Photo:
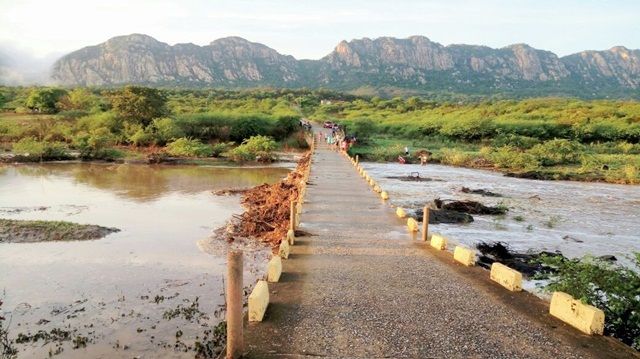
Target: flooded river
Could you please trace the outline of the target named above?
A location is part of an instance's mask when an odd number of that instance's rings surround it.
[[[0,297],[4,302],[2,309],[8,318],[10,337],[15,338],[20,334],[32,335],[41,330],[48,333],[54,332],[63,337],[67,331],[71,340],[63,340],[61,345],[54,340],[19,345],[20,357],[43,357],[57,353],[67,357],[193,357],[195,342],[206,342],[205,331],[218,322],[219,306],[225,301],[222,292],[225,258],[201,252],[198,241],[211,235],[212,230],[223,225],[233,213],[241,212],[238,196],[214,196],[210,191],[230,187],[239,188],[277,181],[289,172],[287,168],[227,168],[195,166],[164,166],[55,163],[57,164],[8,166],[0,167],[0,218],[19,219],[60,220],[119,228],[120,232],[92,241],[33,243],[0,243]],[[248,263],[245,284],[250,284],[253,270],[264,265],[268,252],[262,251],[253,255],[258,263]]]
[[[597,256],[614,255],[621,264],[630,264],[628,256],[633,251],[640,252],[640,186],[635,186],[563,181],[542,181],[504,177],[496,172],[436,165],[421,166],[416,165],[362,163],[365,169],[389,193],[392,204],[408,208],[419,208],[436,198],[447,200],[475,200],[487,205],[505,205],[509,210],[505,216],[486,216],[474,215],[475,222],[467,224],[439,224],[430,226],[430,231],[444,233],[452,242],[472,246],[482,241],[506,241],[515,251],[559,251],[570,258],[589,254]],[[472,189],[483,189],[502,194],[504,197],[484,197],[480,195],[460,192],[463,186]],[[433,180],[424,182],[407,182],[385,177],[410,176],[412,172]]]

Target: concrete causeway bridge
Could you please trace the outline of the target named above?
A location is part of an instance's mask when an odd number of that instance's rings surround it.
[[[269,305],[262,322],[245,322],[243,354],[248,358],[303,358],[308,357],[361,358],[628,358],[637,356],[636,352],[609,337],[586,335],[549,314],[549,304],[526,292],[514,292],[489,279],[489,273],[483,268],[464,266],[454,262],[450,252],[435,249],[406,230],[406,220],[399,219],[391,206],[380,198],[361,177],[348,158],[319,143],[314,154],[299,229],[308,234],[297,238],[288,258],[282,261],[282,273],[279,281],[268,285]]]

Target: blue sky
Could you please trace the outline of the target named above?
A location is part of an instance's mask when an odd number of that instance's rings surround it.
[[[640,49],[640,1],[546,0],[529,1],[517,0],[380,1],[372,0],[341,1],[333,0],[314,1],[296,0],[231,1],[199,0],[114,0],[104,1],[82,0],[0,0],[0,42],[3,46],[41,57],[64,53],[89,45],[100,43],[114,36],[133,33],[144,33],[166,43],[190,42],[203,45],[217,38],[228,36],[239,36],[268,45],[282,53],[301,58],[319,58],[329,53],[340,40],[366,37],[423,35],[445,45],[453,43],[479,44],[497,47],[522,42],[563,55],[587,49],[606,49],[616,45]]]

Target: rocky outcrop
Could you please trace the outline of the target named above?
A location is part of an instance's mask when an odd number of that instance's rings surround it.
[[[267,46],[236,37],[222,38],[204,46],[185,44],[168,45],[145,35],[135,34],[113,38],[102,44],[87,47],[67,55],[56,62],[52,74],[54,79],[64,85],[114,85],[130,83],[193,86],[253,87],[260,86],[293,87],[325,87],[347,90],[365,86],[376,88],[388,86],[423,91],[437,91],[441,90],[472,93],[493,93],[497,91],[527,91],[542,94],[596,94],[599,89],[610,89],[636,91],[640,90],[640,51],[617,47],[604,51],[587,51],[560,58],[551,52],[535,49],[525,44],[517,44],[498,49],[471,45],[442,45],[422,36],[414,36],[404,39],[385,37],[374,39],[366,38],[340,42],[331,53],[319,60],[300,60],[281,54]]]
[[[236,37],[219,39],[206,46],[199,46],[192,44],[177,44],[173,46],[158,41],[146,35],[135,34],[127,36],[115,37],[100,45],[87,47],[62,57],[54,65],[52,77],[64,85],[107,85],[128,83],[193,85],[204,84],[231,86],[258,85],[284,85],[298,81],[298,63],[293,57],[282,55],[271,48]]]
[[[622,46],[618,46],[604,51],[585,51],[575,54],[567,56],[562,59],[571,73],[575,74],[579,80],[586,84],[597,84],[606,81],[614,82],[621,87],[634,88],[640,88],[640,50],[630,50]]]

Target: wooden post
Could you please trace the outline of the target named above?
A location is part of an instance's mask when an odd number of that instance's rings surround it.
[[[294,201],[291,201],[290,204],[290,218],[289,229],[295,231],[296,223],[296,206]]]
[[[244,350],[243,327],[243,252],[230,250],[227,256],[227,295],[226,302],[227,340],[226,359],[232,359],[240,358]]]
[[[429,224],[430,210],[428,206],[425,206],[424,209],[423,216],[422,235],[422,240],[427,242],[428,238],[428,228]]]

